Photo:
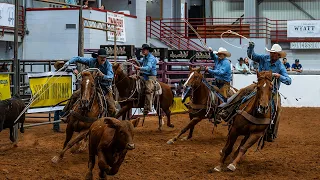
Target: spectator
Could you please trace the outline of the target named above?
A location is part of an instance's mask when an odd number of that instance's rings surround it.
[[[259,63],[254,61],[252,61],[250,65],[250,71],[255,72],[257,72],[259,68]]]
[[[292,64],[292,71],[295,71],[301,73],[303,69],[301,64],[299,63],[299,59],[296,59],[294,64]]]
[[[102,5],[98,8],[101,10],[105,10],[105,7],[106,6]]]
[[[247,73],[249,70],[248,66],[244,63],[244,59],[241,57],[242,58],[238,59],[239,63],[236,64],[236,70],[242,73]]]
[[[247,56],[244,60],[244,62],[247,66],[248,68],[249,66],[249,60]]]
[[[209,47],[208,50],[210,54],[210,60],[214,60],[214,56],[213,51],[211,47]]]
[[[54,132],[63,133],[63,131],[61,131],[60,126],[60,122],[55,122],[57,123],[53,123],[53,130]],[[58,110],[54,112],[54,121],[56,121],[60,120],[60,116],[64,115],[62,114],[64,113],[60,110]],[[57,71],[62,68],[65,63],[63,62],[65,61],[57,61],[54,65],[55,70]]]
[[[290,64],[287,62],[287,58],[283,58],[283,64],[288,72],[289,70],[290,72]]]
[[[83,4],[83,8],[88,8],[89,6],[89,1],[87,0],[85,0]]]

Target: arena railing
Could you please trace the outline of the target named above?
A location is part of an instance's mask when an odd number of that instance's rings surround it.
[[[198,39],[198,38],[195,32],[189,27],[188,22],[193,27],[204,42],[206,43],[207,39],[216,38],[220,38],[220,35],[228,30],[231,30],[239,34],[248,38],[263,38],[268,39],[275,43],[282,42],[316,42],[320,41],[320,38],[287,38],[287,20],[273,20],[266,18],[259,17],[247,18],[190,18],[186,19],[178,18],[164,18],[156,20],[152,20],[149,16],[147,19],[147,38],[157,38],[162,41],[167,41],[171,39],[171,34],[175,33],[179,34],[179,40],[176,39],[175,46],[192,49],[196,49],[193,47],[203,47],[193,40]],[[242,38],[238,36],[231,34],[226,34],[223,38],[239,38],[241,45],[242,41]],[[188,44],[187,41],[191,41],[193,43]]]

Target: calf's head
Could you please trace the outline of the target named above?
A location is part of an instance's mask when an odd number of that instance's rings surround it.
[[[116,144],[121,147],[125,148],[129,150],[133,150],[135,148],[135,144],[133,142],[133,137],[134,135],[133,130],[134,128],[131,122],[126,120],[122,121],[119,120],[114,118],[108,117],[106,117],[104,121],[105,121],[105,123],[109,125],[109,127],[115,128],[116,129],[115,136]]]

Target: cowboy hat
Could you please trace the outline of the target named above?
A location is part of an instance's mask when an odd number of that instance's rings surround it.
[[[142,49],[146,49],[150,51],[148,52],[153,52],[153,48],[151,47],[147,44],[143,44],[142,47]]]
[[[241,56],[238,60],[240,63],[240,61],[244,61],[244,60]]]
[[[266,48],[266,51],[270,52],[274,52],[279,54],[280,56],[280,58],[282,58],[286,57],[286,52],[282,51],[282,49],[280,45],[278,44],[274,44],[270,50]]]
[[[65,63],[64,61],[56,61],[54,64],[54,68],[57,70],[61,69]]]
[[[225,49],[226,48],[221,47],[217,50],[219,51],[213,51],[214,54],[224,54],[227,56],[225,57],[230,57],[231,55],[232,54]]]

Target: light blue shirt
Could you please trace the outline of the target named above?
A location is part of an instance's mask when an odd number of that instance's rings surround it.
[[[259,71],[268,71],[270,70],[274,73],[276,73],[280,74],[280,78],[276,81],[278,81],[278,90],[280,87],[280,82],[285,83],[283,84],[290,85],[291,83],[291,79],[287,73],[287,71],[285,67],[282,62],[278,59],[275,63],[271,64],[270,55],[260,55],[255,53],[253,49],[254,48],[248,47],[247,52],[248,57],[252,57],[251,59],[254,61],[259,63]]]
[[[215,65],[214,69],[210,68],[209,67],[208,72],[212,75],[218,80],[225,80],[223,81],[230,82],[231,80],[231,69],[229,60],[225,58],[221,60],[219,60],[217,55],[215,54],[213,54],[213,58]]]
[[[76,63],[86,64],[85,65],[89,66],[89,68],[98,68],[104,75],[103,79],[107,81],[112,81],[114,77],[114,74],[112,68],[112,64],[108,61],[106,60],[104,64],[100,65],[99,66],[97,58],[77,57],[73,57],[67,62],[65,63],[68,65]]]
[[[142,66],[140,70],[141,70],[143,74],[145,79],[147,80],[148,79],[147,76],[157,76],[157,71],[156,67],[157,61],[155,57],[150,53],[146,56],[144,56],[142,60],[138,60],[141,65]]]

